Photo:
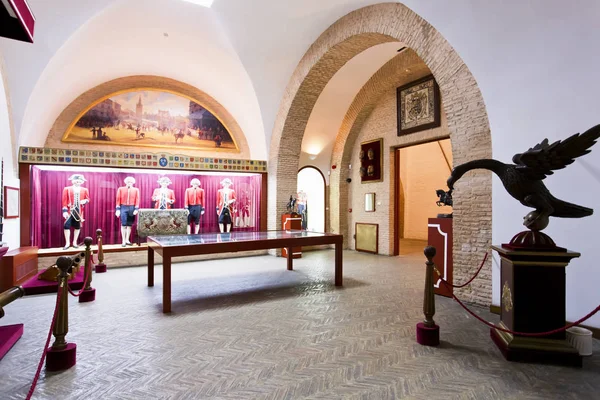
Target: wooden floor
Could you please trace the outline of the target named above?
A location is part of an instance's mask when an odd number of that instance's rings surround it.
[[[333,250],[304,253],[303,258],[295,260],[295,271],[287,271],[285,259],[267,256],[177,264],[173,268],[173,313],[165,316],[161,311],[161,267],[157,267],[155,288],[147,288],[145,268],[121,268],[94,275],[93,286],[97,288],[96,302],[81,304],[71,297],[68,340],[77,343],[77,366],[61,373],[42,373],[33,399],[377,399],[587,399],[600,398],[600,343],[594,342],[595,355],[585,358],[583,369],[506,362],[490,339],[489,329],[470,316],[450,299],[437,297],[436,322],[440,325],[442,344],[436,348],[419,346],[415,341],[415,326],[422,318],[424,260],[421,244],[414,244],[415,252],[397,257],[377,256],[349,251],[344,252],[345,288],[333,287]],[[0,363],[0,399],[24,399],[36,369],[48,331],[55,300],[53,294],[22,298],[7,306],[1,324],[26,323],[24,336]],[[477,311],[489,321],[498,322],[498,317],[479,307]]]

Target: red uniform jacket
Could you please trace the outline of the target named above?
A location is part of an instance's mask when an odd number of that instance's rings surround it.
[[[70,215],[73,208],[75,199],[74,188],[73,186],[63,188],[62,199],[62,212],[68,212]],[[87,204],[90,200],[88,188],[80,187],[80,193],[79,198],[80,202],[87,200]],[[82,222],[83,220],[83,213],[84,205],[81,203],[79,212]]]
[[[225,189],[219,189],[217,193],[217,213],[220,214],[223,208],[224,201],[224,197]],[[232,207],[233,207],[233,203],[231,203],[231,200],[236,199],[236,194],[234,190],[230,188],[228,195],[228,203],[229,201],[228,208],[230,209],[230,213],[232,213],[233,212]]]
[[[134,187],[128,188],[125,186],[123,187],[119,187],[117,191],[116,200],[116,208],[120,209],[121,204],[122,205],[134,206],[138,210],[140,203],[140,198],[139,189]],[[129,202],[128,199],[128,190],[129,188]]]
[[[203,208],[205,205],[205,193],[204,189],[200,188],[196,189],[192,187],[186,189],[185,196],[185,202],[184,206],[186,207],[193,205],[201,205]]]
[[[156,202],[154,209],[158,209],[160,205],[161,189],[162,188],[155,188],[152,196],[152,200]],[[167,209],[170,209],[175,201],[175,198],[174,191],[170,189],[167,189]],[[173,201],[168,201],[171,200]]]

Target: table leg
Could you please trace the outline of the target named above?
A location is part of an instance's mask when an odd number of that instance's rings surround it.
[[[335,286],[343,286],[343,277],[342,260],[343,256],[342,249],[342,242],[337,242],[339,243],[335,243]]]
[[[154,284],[154,252],[153,248],[149,247],[148,246],[147,252],[148,250],[148,286],[153,288]]]
[[[171,312],[171,256],[163,255],[163,313],[167,313]]]
[[[286,248],[287,252],[287,270],[293,270],[293,252],[292,247],[288,247]]]

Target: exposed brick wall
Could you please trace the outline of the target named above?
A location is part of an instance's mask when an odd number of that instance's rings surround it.
[[[204,92],[190,85],[169,78],[154,76],[129,76],[108,81],[89,90],[77,97],[59,116],[54,123],[46,139],[45,146],[55,148],[69,148],[114,151],[117,146],[111,145],[70,143],[61,142],[63,135],[78,116],[91,104],[101,98],[122,90],[145,88],[163,89],[183,94],[197,100],[219,118],[230,133],[238,146],[240,152],[223,149],[217,149],[209,151],[203,151],[179,148],[174,144],[172,148],[134,147],[126,147],[118,146],[120,150],[130,148],[138,152],[157,153],[167,152],[204,157],[214,157],[216,153],[223,157],[241,159],[252,159],[245,135],[232,115],[216,100]]]
[[[330,175],[330,224],[332,231],[344,234],[347,247],[349,234],[347,212],[350,193],[345,180],[355,144],[365,123],[382,95],[401,84],[399,77],[407,83],[431,71],[440,87],[447,124],[447,132],[437,129],[397,138],[393,145],[414,143],[425,140],[442,138],[449,133],[452,143],[454,164],[457,165],[473,159],[491,157],[491,139],[488,119],[481,94],[471,73],[449,43],[428,23],[402,4],[396,3],[385,3],[359,9],[343,17],[324,32],[309,49],[295,70],[286,89],[274,126],[269,157],[269,229],[276,229],[279,215],[285,210],[285,201],[296,189],[296,176],[303,134],[310,114],[319,95],[328,81],[353,56],[374,45],[392,41],[399,41],[415,51],[400,55],[377,72],[359,93],[349,110],[336,140],[332,163],[339,166]],[[480,261],[483,252],[491,244],[491,173],[476,171],[462,178],[456,185],[454,215],[454,275],[457,281],[467,278]],[[458,292],[464,299],[484,304],[491,303],[491,261],[470,288]],[[384,179],[380,184],[390,194],[394,186],[390,153],[392,143],[383,142],[387,161]],[[419,56],[426,67],[397,74],[392,72],[406,63],[417,66]],[[388,213],[381,218],[389,222],[393,216],[393,200],[381,205]],[[393,241],[393,232],[389,232],[383,239],[389,249]]]

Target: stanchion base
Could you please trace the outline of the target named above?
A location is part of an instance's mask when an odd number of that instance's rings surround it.
[[[525,337],[521,336],[514,336],[505,332],[490,328],[490,335],[493,341],[502,353],[506,360],[511,361],[563,365],[577,367],[582,367],[582,359],[577,350],[564,340]]]
[[[107,272],[107,268],[106,264],[103,263],[95,265],[95,272],[98,273],[103,273]]]
[[[56,350],[51,347],[48,349],[46,357],[46,369],[49,371],[60,371],[68,369],[72,367],[76,364],[76,347],[77,347],[75,343],[68,343],[66,347],[60,350]]]
[[[437,346],[440,344],[439,335],[439,326],[435,325],[433,327],[429,327],[425,326],[423,322],[417,324],[416,329],[417,327],[417,332],[416,337],[419,344],[427,346]]]
[[[20,339],[23,334],[23,324],[15,324],[17,325],[0,326],[0,360],[3,358],[16,342]]]
[[[84,290],[79,297],[79,302],[81,303],[86,302],[90,302],[95,300],[96,289],[92,288],[89,290]]]

